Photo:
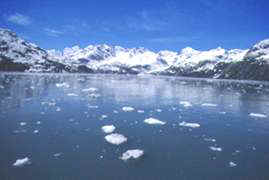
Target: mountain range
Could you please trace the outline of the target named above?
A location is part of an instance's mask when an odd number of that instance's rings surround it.
[[[177,52],[164,50],[157,53],[144,48],[125,48],[118,46],[110,46],[105,44],[101,45],[90,45],[84,48],[77,46],[66,48],[62,51],[52,50],[45,50],[32,43],[26,41],[18,36],[13,32],[7,29],[0,29],[0,71],[38,72],[69,73],[105,73],[128,74],[145,74],[164,75],[177,76],[200,77],[206,78],[229,79],[260,80],[269,80],[269,39],[261,41],[249,48],[244,50],[238,49],[227,50],[219,47],[218,48],[205,51],[200,51],[187,47]]]

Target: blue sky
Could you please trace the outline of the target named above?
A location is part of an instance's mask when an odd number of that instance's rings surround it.
[[[220,46],[227,49],[238,48],[248,48],[258,41],[269,37],[269,0],[142,0],[131,1],[129,0],[78,0],[74,1],[70,0],[1,0],[0,7],[0,27],[4,28],[8,28],[14,31],[24,38],[37,44],[42,48],[51,49],[61,49],[75,45],[79,45],[84,47],[90,44],[100,44],[105,43],[111,45],[119,45],[125,47],[144,47],[156,51],[167,49],[177,51],[187,46],[202,50],[213,48]]]

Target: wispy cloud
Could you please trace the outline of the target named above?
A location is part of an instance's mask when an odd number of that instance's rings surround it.
[[[30,17],[27,16],[19,13],[15,13],[15,14],[7,16],[6,15],[6,20],[10,22],[15,24],[20,25],[26,26],[31,24],[31,20]]]
[[[44,29],[44,30],[47,35],[54,37],[58,37],[64,33],[64,32],[58,30],[47,28]]]
[[[168,23],[163,20],[157,17],[154,13],[154,12],[144,10],[140,12],[138,12],[136,16],[128,17],[127,16],[126,23],[128,29],[136,31],[142,30],[147,31],[158,31],[163,30],[166,26],[167,24]]]
[[[153,38],[148,40],[148,42],[157,43],[185,43],[192,42],[199,39],[198,37],[188,37],[178,36],[176,37],[167,37]]]

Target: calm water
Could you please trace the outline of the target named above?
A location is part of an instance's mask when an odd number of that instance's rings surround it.
[[[7,180],[123,180],[249,180],[269,180],[269,174],[269,88],[268,84],[263,84],[252,82],[243,82],[202,80],[162,77],[138,76],[100,75],[57,75],[5,74],[1,73],[0,81],[0,180]],[[101,130],[102,126],[111,124],[116,127],[115,132],[122,134],[128,138],[127,142],[117,146],[106,142],[104,138],[106,134]],[[138,159],[124,161],[118,158],[128,149],[144,149],[144,155]],[[143,122],[151,116],[167,123],[163,125],[150,125]],[[26,157],[30,158],[31,163],[20,167],[13,166],[14,161]],[[184,127],[179,125],[182,121],[201,124],[199,128]],[[126,112],[121,109],[126,106],[134,107],[134,111]],[[250,116],[250,113],[261,114],[265,117]],[[211,146],[221,148],[220,151],[210,149]],[[187,101],[192,106],[184,106],[183,101]],[[143,110],[145,113],[138,113],[137,110]]]

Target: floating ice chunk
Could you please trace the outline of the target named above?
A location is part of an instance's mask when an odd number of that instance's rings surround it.
[[[158,124],[163,125],[167,123],[162,121],[161,121],[155,118],[148,118],[144,120],[145,123],[150,124]]]
[[[39,133],[39,130],[34,130],[33,133],[35,134]]]
[[[160,109],[156,109],[157,112],[162,112],[162,110]]]
[[[104,119],[108,117],[107,115],[103,115],[102,114],[101,119]]]
[[[57,158],[61,156],[63,154],[61,153],[56,153],[52,155]]]
[[[40,125],[41,123],[41,121],[37,121],[36,124]]]
[[[191,107],[192,105],[190,102],[186,101],[180,101],[180,104],[184,106],[185,107]]]
[[[62,110],[61,109],[60,107],[56,107],[56,111],[58,112]]]
[[[91,87],[93,88],[83,89],[82,88],[82,92],[95,92],[99,89],[95,88]]]
[[[102,127],[103,132],[107,133],[111,133],[117,128],[113,125],[106,125]]]
[[[181,126],[193,128],[199,128],[200,126],[200,124],[196,123],[188,123],[184,121],[179,124]]]
[[[237,166],[237,164],[231,161],[230,163],[229,161],[229,167],[233,167]]]
[[[126,106],[121,109],[126,112],[130,112],[136,110],[134,108],[129,106]]]
[[[20,122],[20,126],[24,126],[28,123],[25,122]]]
[[[78,95],[74,93],[68,93],[67,96],[72,96],[77,97]]]
[[[56,87],[60,87],[69,88],[70,86],[70,85],[64,82],[65,83],[56,83]]]
[[[266,118],[267,116],[263,114],[257,113],[250,113],[249,116],[261,118]]]
[[[216,142],[216,139],[212,138],[204,138],[205,141]]]
[[[115,145],[119,145],[127,141],[127,139],[124,135],[116,133],[115,133],[105,136],[105,140],[110,143]]]
[[[93,109],[98,109],[98,106],[94,105],[96,106],[92,105],[89,105],[88,108]]]
[[[123,155],[119,158],[125,161],[131,158],[136,159],[142,156],[143,156],[144,152],[143,150],[138,149],[134,149],[132,150],[128,150],[122,154]]]
[[[207,103],[203,103],[202,106],[212,107],[216,107],[217,105],[218,104]]]
[[[144,113],[146,111],[142,110],[137,110],[138,113]]]
[[[219,147],[210,146],[209,148],[213,151],[217,151],[221,152],[223,150],[221,149],[223,148]]]
[[[30,159],[27,157],[26,157],[22,159],[17,159],[15,163],[13,163],[13,166],[19,167],[29,164],[31,164]]]

